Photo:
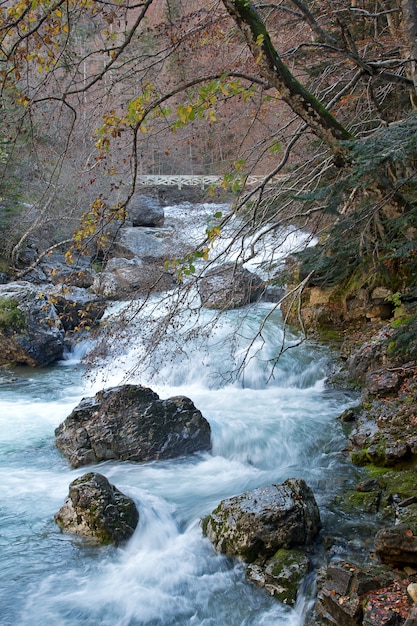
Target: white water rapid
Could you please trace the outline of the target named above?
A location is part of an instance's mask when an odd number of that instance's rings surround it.
[[[240,359],[245,343],[272,305],[247,308],[237,341],[232,345],[226,340],[242,312],[228,312],[211,335],[208,350],[203,354],[191,345],[181,362],[167,361],[151,382],[137,371],[130,381],[150,386],[163,398],[181,394],[190,397],[212,427],[212,452],[175,460],[142,464],[109,462],[73,471],[54,445],[54,430],[84,396],[90,396],[103,387],[121,383],[141,347],[136,342],[137,328],[122,358],[106,364],[105,372],[92,382],[84,378],[79,357],[84,345],[78,345],[66,360],[49,369],[18,368],[9,371],[0,388],[0,624],[9,626],[301,626],[312,601],[313,581],[301,591],[295,608],[282,605],[245,579],[245,566],[216,553],[202,533],[200,521],[226,497],[292,477],[303,477],[315,493],[325,526],[332,523],[327,504],[349,475],[342,451],[346,443],[340,423],[335,419],[352,401],[351,394],[326,388],[325,379],[330,356],[326,349],[307,342],[285,353],[276,365],[273,377],[268,359],[280,348],[283,330],[279,311],[271,314],[263,330],[263,344],[249,364],[242,381],[231,381],[226,375]],[[101,472],[122,491],[135,500],[141,518],[138,527],[129,543],[122,548],[98,547],[76,537],[62,534],[52,519],[65,500],[70,481],[92,469]]]

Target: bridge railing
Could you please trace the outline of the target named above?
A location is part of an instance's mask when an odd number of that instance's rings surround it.
[[[224,181],[224,176],[210,175],[139,175],[137,178],[137,184],[144,186],[177,186],[179,190],[186,186],[198,186],[202,189],[212,186],[220,185]],[[251,185],[256,184],[262,181],[265,178],[261,176],[248,176],[246,180],[246,184]]]

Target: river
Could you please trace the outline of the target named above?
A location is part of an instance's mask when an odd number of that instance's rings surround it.
[[[331,501],[335,493],[350,480],[351,470],[343,452],[346,441],[338,415],[355,400],[350,392],[327,387],[326,379],[333,356],[328,348],[307,341],[283,354],[272,370],[269,359],[279,350],[283,336],[281,315],[269,303],[223,314],[220,324],[212,329],[204,356],[198,348],[190,346],[181,362],[167,358],[157,377],[148,380],[146,372],[132,367],[141,347],[136,343],[137,329],[132,329],[132,339],[121,358],[110,357],[92,377],[86,377],[80,360],[88,344],[78,344],[54,367],[36,370],[15,367],[0,384],[0,619],[2,626],[301,626],[314,597],[314,584],[312,580],[299,595],[295,608],[282,605],[245,579],[245,565],[216,553],[201,531],[201,519],[215,508],[221,499],[260,486],[281,482],[290,477],[303,477],[315,492],[325,529],[334,523]],[[212,451],[175,460],[142,464],[108,462],[87,468],[99,471],[137,503],[141,522],[126,547],[97,547],[80,538],[62,534],[53,519],[67,495],[69,482],[86,472],[86,468],[71,469],[54,444],[54,430],[83,397],[127,379],[126,372],[132,372],[128,381],[151,386],[163,398],[181,394],[190,397],[212,426]],[[267,315],[262,341],[255,348],[243,379],[232,380],[228,373],[237,365],[250,336]],[[233,343],[227,340],[239,326],[239,334]],[[297,336],[289,334],[285,340],[296,343]]]

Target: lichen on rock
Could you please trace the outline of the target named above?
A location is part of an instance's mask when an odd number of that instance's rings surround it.
[[[91,538],[101,544],[112,544],[119,545],[125,543],[132,535],[139,521],[139,514],[133,500],[118,490],[115,486],[110,484],[106,477],[96,472],[90,472],[74,480],[69,487],[69,494],[64,504],[54,516],[55,521],[64,533],[72,533]]]

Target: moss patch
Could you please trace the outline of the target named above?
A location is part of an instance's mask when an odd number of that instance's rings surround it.
[[[19,303],[13,299],[1,297],[0,300],[0,330],[8,330],[17,331],[22,330],[25,326],[25,319],[23,313],[19,310],[18,305]]]

